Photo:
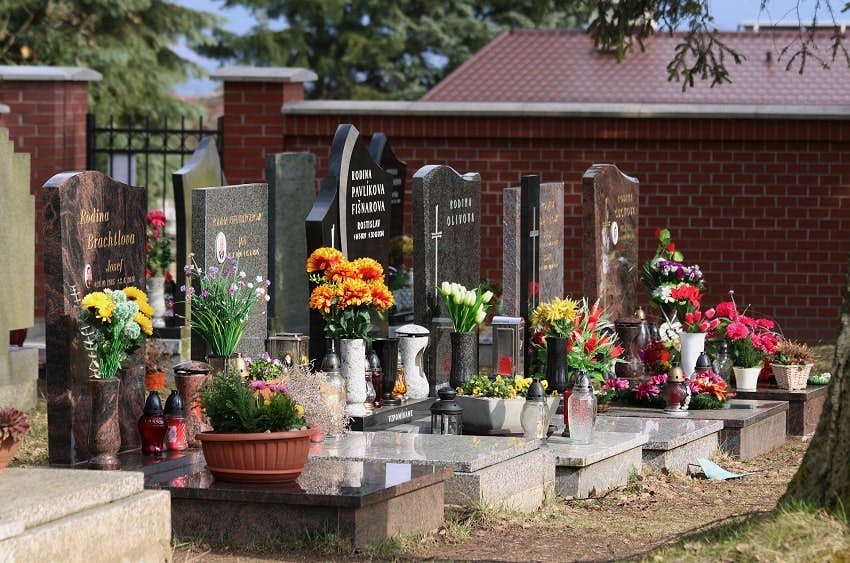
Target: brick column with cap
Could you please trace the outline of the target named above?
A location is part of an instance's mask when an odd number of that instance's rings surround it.
[[[231,184],[263,182],[267,155],[283,151],[284,121],[281,113],[282,105],[304,100],[304,83],[317,80],[317,74],[306,69],[294,67],[271,67],[265,68],[237,66],[223,68],[213,73],[211,78],[223,81],[223,167],[226,179]]]
[[[0,66],[0,103],[8,107],[8,113],[3,114],[0,125],[8,129],[16,151],[29,153],[31,158],[30,190],[36,197],[35,317],[44,317],[44,300],[38,298],[44,285],[43,248],[43,208],[40,195],[42,184],[56,173],[83,170],[86,165],[86,116],[88,112],[89,82],[102,80],[102,75],[91,69],[80,67],[32,66]]]

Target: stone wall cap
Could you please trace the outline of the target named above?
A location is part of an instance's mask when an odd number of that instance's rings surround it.
[[[209,76],[213,79],[235,82],[278,82],[285,83],[308,82],[316,81],[318,77],[315,72],[301,67],[263,67],[241,66],[222,67]]]
[[[282,112],[286,114],[321,115],[339,114],[428,116],[435,115],[463,116],[582,117],[668,118],[791,119],[850,119],[850,106],[788,106],[681,104],[575,103],[485,102],[368,101],[351,101],[307,100],[283,105]]]
[[[0,80],[9,81],[102,81],[102,74],[94,70],[84,67],[62,66],[9,65],[0,65]]]

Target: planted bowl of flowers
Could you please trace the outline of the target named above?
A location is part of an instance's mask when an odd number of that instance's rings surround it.
[[[774,330],[775,322],[765,318],[755,318],[738,311],[734,298],[716,305],[716,313],[720,323],[709,337],[714,340],[725,339],[729,342],[737,390],[756,390],[759,376],[765,360],[774,354],[779,340]],[[730,296],[735,295],[730,290]]]
[[[209,432],[199,432],[196,437],[201,443],[208,470],[220,481],[250,483],[287,483],[295,480],[303,471],[309,452],[311,431],[304,415],[304,409],[290,394],[283,381],[243,378],[238,372],[228,371],[211,379],[208,385],[201,393],[201,404],[213,429]]]
[[[776,345],[775,353],[771,356],[771,367],[776,380],[777,388],[793,390],[806,389],[808,378],[814,363],[814,353],[806,344],[791,340],[783,339]]]
[[[464,409],[462,413],[464,428],[484,433],[505,434],[524,434],[521,422],[521,413],[528,390],[535,378],[521,376],[505,377],[498,375],[493,378],[482,374],[476,374],[467,382],[457,387],[456,401]],[[556,413],[560,397],[555,394],[546,398],[549,409],[549,420]],[[541,383],[546,390],[547,382],[542,379]]]
[[[0,409],[0,473],[15,456],[23,440],[30,428],[29,420],[27,414],[13,407]]]

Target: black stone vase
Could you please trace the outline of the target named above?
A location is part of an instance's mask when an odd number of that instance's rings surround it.
[[[555,390],[562,396],[568,387],[567,363],[566,359],[567,353],[567,337],[546,336],[547,350],[547,356],[545,373],[548,386],[548,392]]]
[[[470,381],[473,376],[478,372],[478,335],[476,331],[471,332],[451,332],[451,363],[450,378],[449,382],[452,388],[456,388]]]
[[[121,381],[117,376],[109,379],[89,379],[89,387],[91,398],[91,412],[88,448],[90,456],[89,465],[90,469],[111,470],[120,469],[120,463],[117,455],[121,446],[121,439],[119,419],[119,394]]]

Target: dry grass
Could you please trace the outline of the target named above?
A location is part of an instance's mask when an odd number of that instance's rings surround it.
[[[34,409],[28,413],[30,428],[16,456],[10,463],[10,467],[32,467],[47,464],[48,456],[47,402],[45,396],[40,396]]]

